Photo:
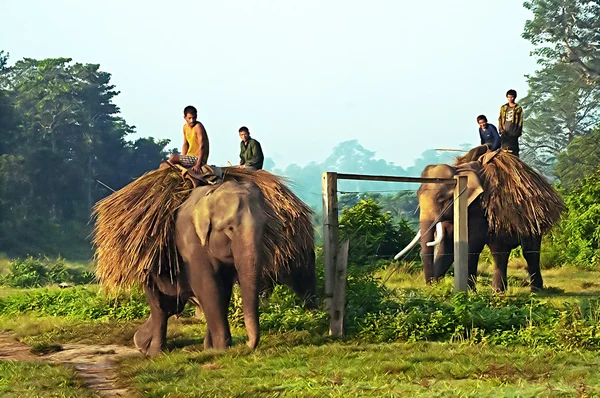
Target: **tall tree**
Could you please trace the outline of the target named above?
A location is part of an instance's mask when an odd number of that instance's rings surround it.
[[[532,0],[524,2],[524,7],[533,12],[533,19],[526,21],[523,37],[529,40],[538,47],[534,52],[540,59],[540,63],[551,64],[557,61],[574,65],[589,82],[600,80],[600,3],[596,0]]]
[[[583,179],[595,173],[600,166],[600,126],[587,135],[575,138],[569,145],[564,152],[559,155],[556,167],[556,175],[565,189],[570,190],[576,188]]]
[[[590,83],[572,64],[560,63],[549,64],[532,76],[528,76],[529,94],[522,100],[521,104],[527,111],[525,116],[522,157],[529,163],[547,176],[552,176],[558,154],[564,151],[572,140],[589,132],[600,120],[600,84]]]

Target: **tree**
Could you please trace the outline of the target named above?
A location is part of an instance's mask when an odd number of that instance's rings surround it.
[[[523,37],[539,47],[533,53],[539,57],[541,63],[547,65],[561,62],[574,65],[589,82],[600,80],[600,5],[599,1],[579,0],[531,0],[524,3],[524,7],[532,11],[534,16],[532,20],[526,21]]]
[[[390,213],[383,211],[381,205],[370,198],[359,202],[353,207],[343,209],[339,222],[340,228],[340,241],[350,240],[349,258],[351,262],[360,265],[373,260],[377,257],[391,257],[408,244],[416,233],[404,219],[395,223]],[[415,256],[420,253],[416,252]]]
[[[99,69],[99,65],[75,63],[69,58],[52,58],[41,60],[26,58],[7,68],[7,55],[0,51],[0,156],[0,245],[3,251],[19,255],[45,253],[66,250],[63,245],[86,244],[85,239],[89,234],[90,208],[97,201],[111,192],[96,181],[101,181],[115,189],[120,188],[145,172],[157,167],[166,154],[164,148],[169,141],[143,137],[133,142],[126,141],[126,136],[134,132],[134,126],[129,126],[119,114],[120,110],[112,101],[119,93],[110,81],[112,75]]]
[[[585,134],[600,121],[600,84],[590,84],[572,64],[556,63],[547,66],[540,70],[533,76],[528,76],[529,92],[527,97],[523,98],[521,105],[527,110],[524,129],[523,144],[523,157],[527,162],[547,176],[552,176],[557,157],[577,137]]]
[[[600,169],[597,169],[594,173],[583,179],[579,185],[565,196],[566,213],[558,226],[558,230],[554,235],[554,244],[558,245],[565,261],[572,264],[585,267],[596,267],[600,260]]]
[[[558,177],[563,188],[569,191],[581,184],[581,180],[593,174],[600,166],[600,127],[597,127],[594,131],[584,136],[577,137],[567,146],[566,150],[558,156],[558,160],[556,166],[556,176]]]

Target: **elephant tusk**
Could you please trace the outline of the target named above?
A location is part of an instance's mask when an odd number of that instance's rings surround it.
[[[415,246],[415,244],[419,241],[421,236],[421,232],[419,230],[418,232],[411,242],[401,251],[394,257],[394,260],[397,260],[404,255]]]
[[[443,232],[443,227],[441,222],[436,223],[436,229],[435,234],[436,232],[436,238],[434,241],[426,243],[427,247],[435,246],[441,243],[442,242],[444,233]]]

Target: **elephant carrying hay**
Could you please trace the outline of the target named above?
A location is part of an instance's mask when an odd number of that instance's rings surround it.
[[[182,311],[187,301],[193,297],[202,305],[207,323],[207,331],[204,341],[205,348],[226,348],[232,344],[227,317],[227,311],[234,281],[239,281],[249,347],[256,348],[259,338],[258,296],[262,285],[281,280],[289,282],[299,296],[315,303],[314,236],[310,209],[286,187],[281,178],[265,171],[250,171],[234,168],[224,168],[222,182],[198,187],[171,167],[149,172],[96,204],[93,215],[96,219],[94,231],[98,280],[105,287],[112,289],[137,285],[143,285],[152,314],[133,336],[136,346],[144,353],[155,354],[165,349],[168,317]]]
[[[540,267],[540,252],[542,236],[559,220],[564,207],[561,197],[543,177],[514,155],[501,150],[489,152],[485,146],[473,148],[466,156],[457,159],[454,165],[440,164],[427,166],[421,176],[431,178],[451,178],[456,175],[468,175],[468,185],[465,193],[468,197],[468,263],[469,287],[474,290],[479,256],[486,244],[490,249],[494,263],[493,288],[497,291],[505,291],[507,284],[507,266],[511,250],[521,245],[526,262],[532,291],[544,288]],[[420,229],[414,240],[395,257],[400,258],[420,240],[422,258],[426,282],[429,283],[444,276],[453,263],[453,184],[422,183],[417,192],[420,209]]]

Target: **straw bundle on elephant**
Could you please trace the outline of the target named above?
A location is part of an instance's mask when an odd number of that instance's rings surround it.
[[[151,271],[170,274],[173,279],[177,276],[179,258],[174,240],[176,211],[189,196],[193,188],[192,183],[173,168],[165,168],[147,173],[131,183],[97,203],[92,214],[95,219],[93,242],[96,247],[97,277],[101,284],[108,288],[120,288],[144,283]],[[235,168],[224,168],[223,180],[235,179],[239,181],[250,180],[257,184],[265,197],[266,212],[269,219],[265,233],[266,258],[265,271],[271,273],[288,266],[291,259],[301,259],[310,250],[314,250],[314,237],[311,217],[313,211],[285,186],[283,179],[265,171],[254,172]]]
[[[500,152],[482,164],[481,177],[483,187],[482,206],[487,216],[490,231],[497,234],[520,235],[524,236],[543,235],[559,220],[564,209],[564,204],[560,196],[546,179],[517,157],[504,151]]]

